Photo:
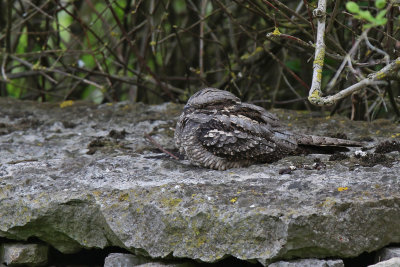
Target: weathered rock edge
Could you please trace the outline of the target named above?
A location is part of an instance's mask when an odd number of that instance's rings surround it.
[[[148,133],[166,148],[172,148],[170,129],[173,125],[181,107],[170,104],[152,106],[119,104],[96,106],[80,103],[61,109],[58,105],[23,102],[0,98],[0,131],[0,207],[0,236],[20,240],[37,237],[65,253],[72,253],[81,248],[102,248],[108,246],[117,246],[155,258],[172,256],[214,262],[230,255],[238,258],[265,264],[282,259],[315,257],[320,258],[354,257],[365,251],[373,251],[391,243],[400,243],[400,187],[399,178],[400,168],[398,152],[388,155],[395,160],[392,167],[357,167],[348,162],[327,162],[326,156],[315,156],[328,163],[325,170],[298,170],[289,175],[279,175],[278,170],[291,164],[312,161],[312,156],[287,158],[274,164],[224,171],[213,171],[194,167],[185,162],[178,162],[154,152],[143,136]],[[376,131],[370,124],[350,122],[341,118],[324,118],[315,120],[321,133],[332,127],[345,129],[350,137]],[[400,131],[399,126],[384,122],[386,138]],[[119,131],[126,129],[127,135],[123,140],[107,136],[111,129]],[[96,139],[97,151],[88,155],[87,145]],[[283,113],[284,118],[306,115]]]

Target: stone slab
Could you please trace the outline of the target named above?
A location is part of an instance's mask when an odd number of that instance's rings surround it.
[[[11,267],[14,266],[46,266],[48,259],[48,246],[40,244],[31,244],[9,243],[4,243],[6,244],[1,244],[0,249],[0,255],[1,263]]]
[[[371,267],[399,267],[400,265],[400,259],[399,257],[395,257],[385,261],[382,261],[376,264],[368,266]]]
[[[344,264],[342,260],[330,260],[310,259],[300,259],[302,260],[285,261],[281,261],[270,264],[268,267],[344,267]]]
[[[383,261],[388,260],[395,257],[400,257],[400,247],[386,247],[379,251],[376,256],[378,262],[379,261]]]
[[[82,248],[102,248],[115,245],[136,254],[156,258],[188,258],[206,262],[215,262],[229,256],[266,265],[272,262],[297,258],[331,258],[354,257],[366,251],[371,252],[390,244],[400,242],[400,168],[398,151],[388,154],[393,164],[362,167],[351,150],[348,160],[328,161],[329,155],[292,156],[272,164],[256,165],[246,168],[217,171],[194,167],[187,162],[174,160],[157,151],[144,135],[148,134],[166,149],[173,150],[173,130],[182,106],[171,104],[153,106],[123,103],[99,106],[78,102],[63,108],[58,104],[23,102],[0,98],[0,236],[16,240],[26,240],[32,237],[38,238],[64,253],[73,253]],[[375,141],[394,140],[400,131],[400,126],[385,120],[371,122],[353,122],[341,117],[315,117],[301,112],[277,111],[284,124],[294,131],[325,135],[334,132],[345,132],[350,139],[372,137]],[[316,169],[299,168],[289,174],[280,175],[279,170],[294,165],[313,165],[315,159],[321,160],[327,167]]]
[[[127,267],[138,266],[149,262],[151,260],[140,257],[139,257],[135,255],[123,253],[110,253],[105,259],[104,267]]]

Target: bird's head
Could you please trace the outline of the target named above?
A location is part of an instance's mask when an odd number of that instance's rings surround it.
[[[204,108],[208,106],[225,105],[235,104],[239,104],[241,103],[240,99],[231,93],[227,91],[221,90],[214,88],[204,88],[191,96],[188,101],[184,109],[193,108],[199,109]]]

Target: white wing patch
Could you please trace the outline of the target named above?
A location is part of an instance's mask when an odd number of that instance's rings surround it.
[[[232,144],[236,142],[238,137],[234,136],[234,133],[216,129],[213,129],[209,131],[204,135],[205,140],[204,143],[207,146],[212,146],[216,145],[217,147],[221,147],[228,144]]]
[[[204,137],[209,137],[213,138],[219,135],[233,136],[234,135],[230,132],[226,132],[221,130],[213,129],[209,131]]]

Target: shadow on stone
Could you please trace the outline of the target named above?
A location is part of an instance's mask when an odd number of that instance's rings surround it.
[[[130,253],[122,248],[115,247],[111,247],[103,249],[99,249],[81,250],[80,252],[72,254],[64,254],[55,249],[51,247],[49,250],[49,266],[60,267],[73,265],[77,265],[82,266],[82,265],[94,267],[95,266],[104,266],[104,260],[108,254],[113,253]]]
[[[375,263],[375,256],[376,252],[372,252],[370,253],[365,252],[360,255],[356,257],[343,259],[344,265],[346,267],[363,267],[371,265]]]

